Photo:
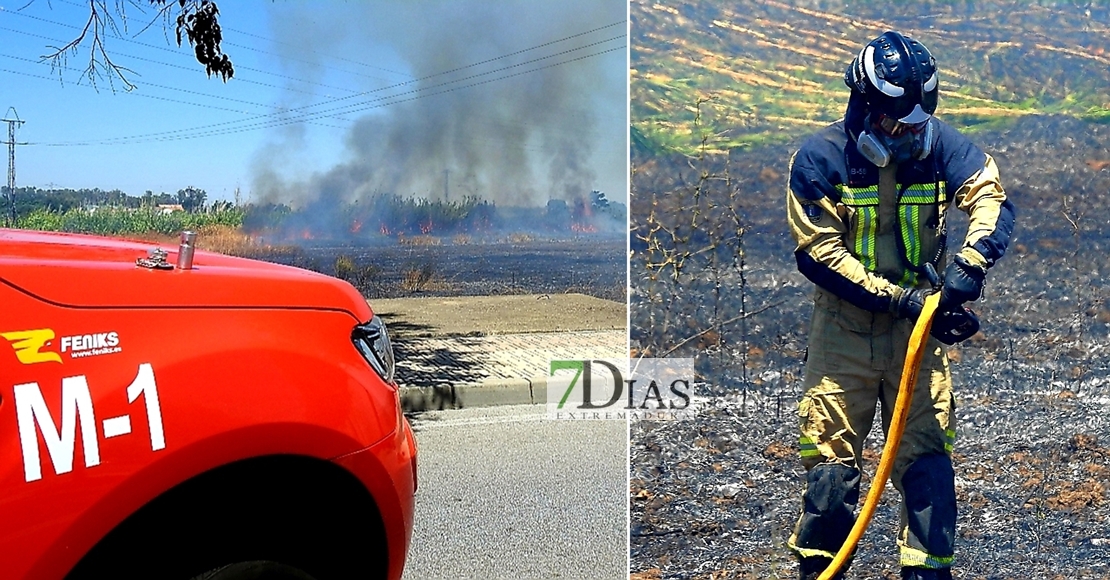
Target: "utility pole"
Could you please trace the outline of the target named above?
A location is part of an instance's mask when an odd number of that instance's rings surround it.
[[[444,169],[444,199],[445,203],[449,202],[449,169]]]
[[[8,123],[8,141],[4,142],[9,146],[8,162],[8,186],[9,208],[6,224],[9,227],[15,227],[16,221],[15,198],[15,147],[17,143],[15,139],[15,129],[17,125],[21,125],[25,122],[20,120],[17,113],[13,107],[9,107],[8,111],[11,115],[6,115],[5,119],[0,119],[0,122],[4,122]]]

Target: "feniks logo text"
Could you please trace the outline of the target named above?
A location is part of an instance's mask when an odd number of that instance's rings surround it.
[[[23,364],[33,364],[47,362],[63,363],[62,353],[68,353],[70,359],[116,353],[122,350],[118,334],[116,331],[66,336],[57,339],[53,329],[41,329],[16,331],[0,333],[2,337],[10,342],[18,360]]]

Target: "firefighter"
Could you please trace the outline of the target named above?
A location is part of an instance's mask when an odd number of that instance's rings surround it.
[[[850,64],[844,77],[850,92],[845,117],[808,138],[791,159],[787,194],[788,220],[796,246],[798,270],[816,285],[805,372],[805,393],[800,402],[800,452],[806,473],[802,512],[788,545],[799,556],[802,579],[817,578],[843,544],[853,524],[860,483],[859,457],[878,405],[884,433],[888,431],[910,334],[927,294],[939,286],[941,300],[917,382],[904,433],[892,471],[892,481],[902,498],[899,545],[903,579],[950,579],[954,555],[956,504],[951,453],[955,435],[954,405],[948,363],[940,337],[950,344],[968,337],[979,324],[964,304],[980,298],[987,272],[1004,255],[1014,224],[1014,207],[1005,195],[994,160],[953,128],[933,117],[938,101],[938,70],[929,49],[899,32],[888,31],[866,44]],[[953,205],[970,216],[966,236],[946,268],[946,213]]]

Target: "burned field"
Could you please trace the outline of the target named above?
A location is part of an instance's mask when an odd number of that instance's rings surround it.
[[[634,154],[631,279],[631,347],[642,355],[695,357],[703,399],[697,419],[673,424],[637,422],[631,429],[631,556],[633,578],[790,578],[798,569],[785,544],[801,506],[803,475],[797,448],[797,416],[812,284],[795,270],[783,203],[786,161],[796,144],[728,155],[670,159]],[[1110,400],[1110,289],[1108,285],[1110,230],[1110,126],[1060,117],[1028,116],[1001,130],[977,133],[973,139],[997,160],[1004,184],[1019,213],[1008,255],[988,275],[985,299],[972,305],[984,322],[980,333],[950,350],[957,405],[955,463],[960,510],[955,571],[958,578],[1110,578],[1110,422],[1105,411]],[[849,577],[897,578],[898,493],[890,486],[861,545]],[[864,471],[874,472],[884,438],[876,427],[868,440]],[[949,243],[962,240],[958,211]]]
[[[348,280],[367,298],[520,294],[580,293],[621,302],[627,302],[627,210],[623,201],[610,202],[600,190],[570,200],[550,199],[544,207],[503,207],[471,197],[455,201],[418,199],[382,194],[353,202],[321,198],[297,210],[272,204],[243,223],[255,244],[249,256],[301,267]]]
[[[529,234],[478,237],[460,236],[442,238],[431,236],[414,236],[373,243],[347,240],[337,241],[316,240],[274,251],[266,259],[317,271],[347,280],[369,298],[388,298],[412,296],[452,296],[475,295],[579,293],[621,302],[626,302],[626,239],[622,236],[597,232],[554,237]]]
[[[746,403],[734,394],[711,388],[697,420],[667,424],[638,423],[632,426],[631,535],[633,578],[729,578],[756,579],[797,577],[797,567],[785,544],[800,509],[803,474],[797,456],[793,402],[753,394]],[[1110,477],[1110,425],[1105,416],[1107,399],[1066,392],[1038,395],[1012,393],[974,394],[965,388],[959,401],[959,434],[954,458],[959,515],[956,578],[973,579],[1043,578],[1048,579],[1105,578],[1110,576],[1110,511],[1105,500]],[[873,520],[859,547],[848,578],[898,578],[897,537],[899,495],[889,484]],[[879,458],[881,437],[872,436],[864,455],[863,498]]]

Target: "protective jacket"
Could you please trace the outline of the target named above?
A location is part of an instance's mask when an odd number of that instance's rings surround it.
[[[791,160],[788,200],[788,221],[797,245],[795,256],[800,271],[816,284],[863,310],[893,312],[904,287],[925,287],[924,265],[930,261],[941,272],[946,236],[945,214],[952,202],[970,216],[969,229],[959,253],[972,264],[987,269],[1004,255],[1014,225],[1014,209],[1002,189],[994,160],[957,131],[934,117],[932,153],[926,158],[879,169],[859,153],[841,120],[810,137]]]

